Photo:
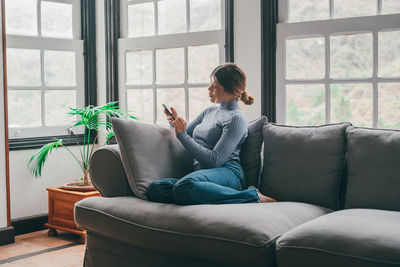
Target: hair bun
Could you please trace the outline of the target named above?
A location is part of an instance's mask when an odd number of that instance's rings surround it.
[[[253,97],[250,95],[245,91],[241,94],[240,99],[245,105],[252,105],[254,102],[254,97]]]

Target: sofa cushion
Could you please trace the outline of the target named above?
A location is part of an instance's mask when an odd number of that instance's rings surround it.
[[[146,199],[146,190],[149,184],[161,178],[180,178],[192,171],[193,165],[193,158],[180,143],[176,137],[173,129],[132,121],[113,118],[112,123],[115,134],[120,151],[122,163],[130,186],[134,194],[140,198]]]
[[[260,154],[263,141],[263,127],[267,120],[266,116],[261,116],[261,117],[248,123],[248,135],[245,142],[242,146],[240,156],[241,164],[243,168],[245,175],[247,186],[254,186],[259,189],[260,180],[261,166],[261,154]]]
[[[76,203],[75,208],[75,222],[82,228],[99,235],[145,249],[175,255],[180,255],[196,259],[234,266],[273,266],[274,260],[275,241],[282,234],[305,222],[330,212],[331,210],[314,205],[292,202],[207,205],[197,205],[181,206],[151,202],[132,197],[121,197],[107,198],[91,197]]]
[[[350,124],[346,123],[309,127],[280,126],[268,123],[264,127],[264,161],[262,177],[261,192],[280,201],[294,201],[310,203],[334,209],[338,209],[338,194],[340,181],[346,153],[345,134],[345,130]]]
[[[276,251],[278,266],[282,267],[297,266],[351,267],[358,266],[366,267],[391,266],[400,266],[400,212],[368,209],[350,209],[335,212],[328,214],[306,223],[294,229],[283,235],[278,239]]]
[[[384,130],[349,127],[346,132],[348,157],[347,160],[347,183],[345,203],[345,208],[367,208],[382,209],[400,211],[400,132],[392,130]]]

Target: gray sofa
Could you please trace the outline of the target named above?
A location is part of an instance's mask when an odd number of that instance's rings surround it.
[[[175,174],[176,168],[185,169],[191,161],[182,163],[188,156],[168,129],[119,120],[112,121],[118,144],[104,147],[96,151],[91,162],[92,181],[103,196],[85,199],[75,204],[75,219],[78,226],[88,231],[84,263],[89,266],[284,266],[400,266],[400,132],[387,130],[356,128],[347,123],[327,125],[316,127],[298,127],[280,126],[269,123],[262,117],[249,124],[249,136],[242,149],[241,159],[249,185],[257,186],[261,192],[277,199],[278,203],[263,203],[183,206],[148,202],[145,198],[145,189],[152,181]],[[184,165],[170,167],[159,160],[169,156]]]

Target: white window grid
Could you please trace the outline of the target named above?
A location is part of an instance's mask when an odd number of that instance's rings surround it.
[[[9,139],[41,137],[46,136],[68,135],[68,132],[65,126],[45,126],[45,92],[49,90],[76,90],[76,107],[83,107],[85,102],[84,67],[84,60],[83,41],[81,37],[80,8],[80,0],[37,0],[37,36],[25,36],[21,35],[7,34],[6,39],[6,48],[33,49],[40,51],[40,62],[41,86],[16,86],[8,85],[7,88],[9,91],[16,90],[41,90],[41,127],[9,127]],[[51,2],[68,4],[72,4],[72,21],[73,39],[46,37],[42,36],[41,31],[41,2]],[[75,70],[76,86],[46,86],[44,80],[44,51],[70,51],[75,52]],[[77,134],[83,133],[83,129],[76,129],[73,131]],[[69,111],[65,110],[66,114]]]
[[[376,0],[377,6],[377,15],[369,16],[333,19],[334,0],[329,0],[330,14],[330,20],[323,20],[296,22],[288,22],[289,10],[289,0],[279,0],[279,11],[277,29],[276,76],[276,100],[277,114],[276,119],[278,124],[286,124],[286,85],[293,84],[324,84],[325,88],[325,121],[327,124],[331,123],[331,105],[330,84],[369,83],[373,85],[373,118],[372,127],[377,129],[378,123],[378,83],[400,83],[400,77],[394,77],[386,78],[378,76],[378,33],[383,32],[396,31],[400,31],[400,14],[381,15],[382,0]],[[346,78],[334,79],[330,78],[330,36],[360,34],[363,33],[372,33],[373,43],[373,70],[372,77],[364,78]],[[309,38],[312,37],[323,37],[325,42],[325,75],[323,79],[286,79],[286,40],[295,39]]]
[[[208,31],[190,32],[190,1],[186,0],[186,32],[166,35],[158,35],[158,23],[157,0],[121,0],[121,37],[118,41],[118,64],[119,69],[118,73],[119,87],[119,104],[122,109],[127,109],[127,92],[131,89],[152,89],[153,101],[153,124],[157,123],[157,114],[162,111],[161,106],[163,103],[157,103],[157,89],[170,88],[184,88],[185,100],[185,120],[188,121],[189,117],[189,88],[195,88],[208,87],[211,83],[190,83],[188,80],[188,47],[205,45],[218,44],[219,50],[219,63],[225,62],[225,8],[224,1],[221,0],[221,29]],[[156,50],[161,49],[167,49],[170,48],[184,48],[184,82],[177,84],[161,84],[156,82]],[[128,37],[128,5],[135,3],[144,3],[147,2],[154,2],[155,9],[154,16],[155,33],[153,36],[139,37]],[[143,50],[152,50],[152,70],[153,76],[151,84],[135,85],[128,85],[126,78],[126,52],[142,51]]]

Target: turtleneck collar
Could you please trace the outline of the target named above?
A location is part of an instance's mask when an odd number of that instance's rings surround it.
[[[229,101],[220,103],[220,108],[223,109],[230,109],[228,110],[237,109],[239,107],[238,104],[238,100],[233,100]]]

